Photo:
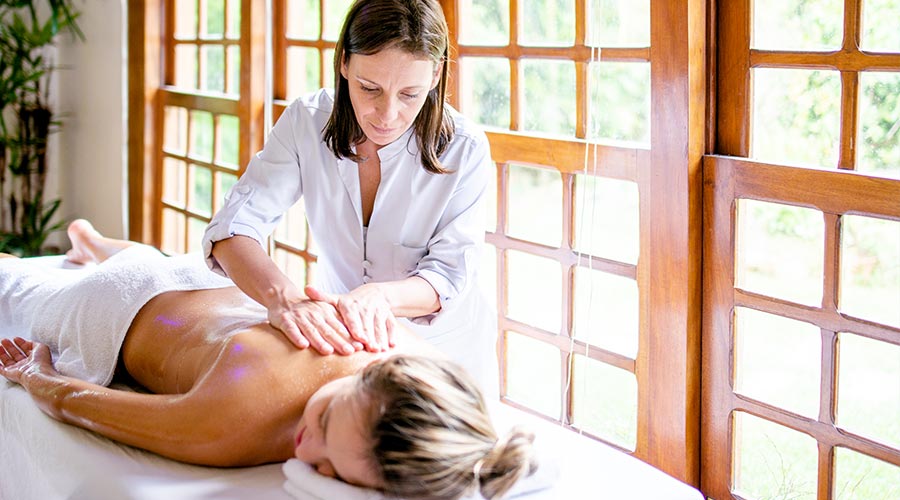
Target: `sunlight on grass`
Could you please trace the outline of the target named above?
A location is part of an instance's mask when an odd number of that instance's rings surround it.
[[[840,427],[880,442],[892,447],[900,449],[900,346],[848,333],[840,333],[839,338],[839,361],[836,421]]]
[[[875,459],[848,449],[839,447],[835,449],[835,465],[834,500],[895,500],[900,498],[900,467]]]
[[[761,500],[815,500],[817,488],[817,445],[815,439],[807,435],[757,417],[741,412],[734,412],[735,465],[733,490],[746,499]]]
[[[816,419],[819,411],[819,395],[821,348],[820,330],[815,325],[745,308],[740,307],[735,310],[735,392]]]
[[[861,216],[846,215],[842,217],[840,303],[840,311],[852,316],[893,326],[900,327],[900,222]]]
[[[572,385],[574,397],[573,424],[625,449],[635,450],[637,437],[637,408],[638,388],[636,379],[633,374],[606,364],[592,360],[583,356],[575,356]]]
[[[735,285],[741,289],[808,305],[820,306],[822,301],[823,277],[824,225],[821,212],[805,208],[740,198],[737,203],[736,230]]]

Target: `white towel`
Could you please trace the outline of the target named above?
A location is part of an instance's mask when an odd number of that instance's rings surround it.
[[[24,324],[32,339],[47,344],[53,353],[55,366],[62,374],[106,386],[112,379],[122,343],[132,320],[143,305],[160,293],[177,290],[192,290],[233,286],[232,282],[209,271],[199,253],[167,258],[154,248],[144,245],[133,245],[83,273],[73,272],[71,280],[63,274],[67,270],[56,270],[55,274],[39,273],[24,262],[0,264],[0,289],[3,293],[3,304],[10,307],[0,308],[0,321]]]
[[[293,457],[283,464],[283,469],[286,479],[283,485],[284,489],[293,497],[298,500],[388,500],[383,495],[375,490],[356,486],[318,474],[311,466]],[[556,460],[544,459],[538,452],[539,466],[535,473],[518,481],[503,498],[510,499],[524,496],[536,492],[546,490],[553,487],[559,477],[559,471]],[[465,498],[461,500],[484,500],[478,492]]]

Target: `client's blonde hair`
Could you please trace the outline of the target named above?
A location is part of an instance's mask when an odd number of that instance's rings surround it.
[[[417,356],[399,355],[370,365],[362,372],[360,386],[372,403],[373,428],[372,432],[374,465],[382,480],[384,494],[401,498],[432,500],[454,500],[478,490],[487,499],[501,498],[517,480],[534,472],[537,466],[532,447],[533,433],[517,427],[499,439],[490,420],[482,395],[470,377],[459,367],[451,363]]]

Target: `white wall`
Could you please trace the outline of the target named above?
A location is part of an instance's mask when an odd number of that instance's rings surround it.
[[[49,168],[55,176],[51,181],[50,190],[55,186],[62,200],[61,215],[64,219],[83,218],[91,220],[97,229],[111,237],[124,237],[127,226],[127,62],[127,13],[125,0],[77,0],[75,4],[81,13],[78,23],[86,38],[83,43],[63,34],[58,44],[57,61],[62,68],[54,74],[55,99],[51,98],[58,118],[63,120],[61,131],[51,139]],[[69,244],[63,234],[59,232],[51,242],[66,248]]]

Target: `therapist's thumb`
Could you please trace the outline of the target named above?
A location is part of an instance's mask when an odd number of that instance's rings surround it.
[[[321,291],[313,286],[308,284],[304,289],[304,293],[306,294],[308,298],[314,301],[324,302],[336,307],[338,304],[338,300],[337,296]]]

